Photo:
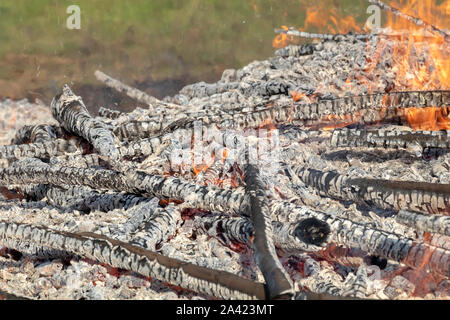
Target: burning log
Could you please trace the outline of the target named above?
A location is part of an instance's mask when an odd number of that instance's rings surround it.
[[[448,41],[450,39],[450,35],[446,32],[427,22],[423,21],[423,20],[404,13],[397,9],[386,4],[381,1],[377,0],[367,0],[371,3],[378,6],[383,9],[391,12],[395,15],[405,19],[421,27],[423,27],[438,34]]]
[[[444,131],[390,131],[382,129],[350,129],[344,128],[342,129],[335,129],[331,141],[331,145],[338,147],[371,147],[400,148],[405,148],[418,145],[424,148],[445,148],[450,149],[450,130]]]
[[[450,236],[450,216],[434,215],[430,216],[424,215],[419,214],[411,211],[401,210],[395,217],[398,222],[413,228],[416,230],[421,231],[434,233],[438,233],[443,235]]]
[[[260,269],[265,279],[269,297],[270,299],[286,297],[290,298],[294,295],[292,282],[279,260],[276,254],[272,238],[273,233],[268,203],[265,193],[265,185],[260,176],[259,170],[250,163],[246,165],[245,173],[246,193],[249,197],[249,210],[248,214],[254,227],[254,240],[253,240],[255,251],[254,256],[256,263]]]
[[[298,122],[307,124],[316,122],[322,118],[331,115],[338,116],[342,116],[346,115],[345,121],[350,122],[357,121],[363,116],[354,113],[363,110],[370,113],[375,109],[380,109],[384,107],[388,109],[403,108],[411,106],[422,107],[431,106],[442,107],[446,107],[450,106],[450,91],[442,90],[436,91],[427,91],[378,93],[367,95],[353,96],[338,98],[330,100],[321,100],[317,103],[303,104],[290,102],[289,105],[282,105],[251,112],[234,112],[218,121],[212,118],[202,117],[201,120],[207,124],[216,123],[219,127],[228,128],[249,128],[262,126],[269,121],[274,124],[285,124]],[[379,119],[371,119],[372,122]]]
[[[300,207],[290,203],[284,202],[272,202],[271,207],[272,218],[284,222],[289,221],[293,222],[308,217],[315,218],[328,224],[331,230],[330,241],[342,245],[358,248],[371,254],[387,258],[402,263],[413,268],[425,268],[430,271],[434,272],[447,276],[450,274],[448,261],[450,258],[450,251],[425,244],[416,242],[412,239],[387,231],[375,229],[364,224],[357,223],[347,219],[311,210],[305,207]]]
[[[56,96],[52,101],[51,106],[52,114],[66,130],[84,138],[91,143],[98,150],[100,154],[116,160],[120,157],[114,141],[114,137],[109,130],[107,130],[104,124],[98,120],[92,118],[89,114],[81,98],[75,95],[67,85],[64,85],[62,94]]]
[[[381,208],[397,210],[407,209],[422,212],[436,214],[448,214],[450,206],[450,185],[434,183],[403,181],[395,181],[378,179],[356,178],[348,178],[335,172],[324,172],[317,170],[300,167],[292,167],[295,174],[306,184],[318,190],[320,194],[342,200],[348,200],[363,204],[372,204]]]

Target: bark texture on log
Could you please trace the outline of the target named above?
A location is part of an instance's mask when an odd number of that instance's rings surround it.
[[[293,287],[292,282],[277,256],[273,240],[273,233],[267,197],[265,193],[265,185],[262,180],[258,169],[253,164],[247,164],[245,170],[246,193],[249,197],[249,215],[254,228],[254,240],[253,242],[255,251],[254,254],[255,260],[265,279],[269,297],[271,299],[283,297],[293,297]]]
[[[292,169],[299,178],[307,185],[316,189],[323,195],[342,200],[350,200],[358,203],[375,205],[381,208],[397,210],[405,209],[427,213],[436,214],[442,214],[446,215],[450,214],[450,185],[446,184],[404,181],[397,181],[378,179],[356,178],[348,178],[335,172],[324,172],[317,170],[301,167],[293,167]]]
[[[335,129],[331,141],[331,145],[338,147],[364,147],[405,148],[418,145],[424,148],[445,148],[450,149],[450,130],[444,131],[393,131],[381,129]]]
[[[115,160],[119,160],[119,153],[115,145],[115,140],[113,134],[106,128],[105,124],[98,120],[91,117],[88,112],[81,98],[81,97],[75,95],[67,85],[64,85],[62,94],[57,95],[52,101],[51,106],[52,113],[54,117],[66,130],[84,138],[88,141],[98,150],[100,154]]]

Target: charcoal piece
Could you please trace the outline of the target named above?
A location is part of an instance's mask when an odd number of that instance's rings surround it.
[[[113,120],[118,118],[125,114],[124,113],[118,110],[109,109],[104,107],[100,107],[98,111],[99,116],[105,118]]]

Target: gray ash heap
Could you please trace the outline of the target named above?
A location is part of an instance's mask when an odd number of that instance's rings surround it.
[[[278,50],[274,58],[253,62],[239,70],[225,70],[221,80],[213,84],[197,83],[183,88],[176,96],[158,100],[97,70],[97,79],[149,106],[126,113],[101,107],[97,117],[90,115],[82,100],[66,84],[47,109],[25,101],[0,103],[1,127],[5,132],[0,149],[1,214],[0,219],[0,289],[11,295],[35,299],[269,299],[278,298],[317,299],[450,299],[450,172],[449,136],[450,92],[447,84],[434,81],[421,88],[398,67],[402,52],[407,49],[407,40],[386,30],[377,34],[324,37],[322,41],[302,46],[291,46]],[[432,50],[440,50],[443,59],[450,60],[447,40],[426,42],[442,35],[432,34],[420,42],[408,58],[411,63],[429,61]],[[432,121],[420,121],[424,113],[429,113]]]

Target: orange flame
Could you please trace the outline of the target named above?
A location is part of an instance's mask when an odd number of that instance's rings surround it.
[[[404,32],[404,36],[397,40],[389,43],[392,47],[393,61],[392,69],[396,76],[395,83],[400,84],[400,88],[395,89],[400,90],[410,91],[419,90],[429,90],[448,89],[450,85],[450,55],[449,44],[440,34],[430,31],[394,14],[387,12],[387,25],[390,29]],[[441,5],[437,5],[435,0],[398,0],[391,2],[391,6],[397,8],[404,13],[419,18],[440,28],[448,28],[450,24],[449,14],[450,8],[450,0],[445,0]],[[431,106],[427,108],[409,108],[400,110],[404,120],[415,130],[448,130],[450,127],[449,108],[435,108]],[[384,50],[388,45],[388,37],[382,37],[375,50],[371,50],[372,54],[366,72],[370,74],[376,66],[378,61],[383,55]]]
[[[282,33],[280,34],[279,34],[273,39],[272,44],[273,47],[278,49],[281,48],[285,47],[290,44],[288,43],[290,42],[289,38],[286,34]],[[288,27],[284,26],[282,26],[283,29],[287,31],[288,29]]]

